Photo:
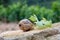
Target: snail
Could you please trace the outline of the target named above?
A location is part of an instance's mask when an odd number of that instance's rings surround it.
[[[24,19],[20,21],[19,24],[19,28],[24,31],[24,32],[29,31],[34,29],[33,24],[32,22],[27,19]]]

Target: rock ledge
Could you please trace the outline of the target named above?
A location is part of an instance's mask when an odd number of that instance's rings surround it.
[[[21,32],[19,31],[15,33],[11,32],[12,33],[8,33],[1,35],[0,33],[0,40],[60,40],[60,27],[52,27],[54,28],[50,28],[42,30],[34,30],[27,32]],[[6,35],[7,34],[9,35]]]

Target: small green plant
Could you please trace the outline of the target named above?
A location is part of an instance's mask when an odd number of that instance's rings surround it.
[[[49,21],[44,18],[43,17],[41,21],[37,20],[39,19],[35,16],[37,15],[34,15],[29,18],[31,21],[36,21],[33,23],[35,23],[37,28],[39,29],[50,28],[52,24],[52,21],[51,20]]]

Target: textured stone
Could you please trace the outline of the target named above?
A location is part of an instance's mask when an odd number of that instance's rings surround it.
[[[60,40],[60,26],[56,27],[54,27],[42,30],[34,30],[26,32],[16,31],[8,31],[0,34],[0,40]],[[8,34],[8,35],[7,36],[7,34]]]
[[[53,36],[47,37],[47,40],[60,40],[60,34],[58,34]]]

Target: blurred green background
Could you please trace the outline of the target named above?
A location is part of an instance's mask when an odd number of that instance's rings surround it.
[[[21,20],[22,19],[27,18],[28,19],[31,15],[35,14],[38,18],[40,21],[43,17],[46,18],[48,20],[52,20],[53,23],[58,22],[60,21],[60,0],[0,0],[0,21],[12,22],[16,22]]]

